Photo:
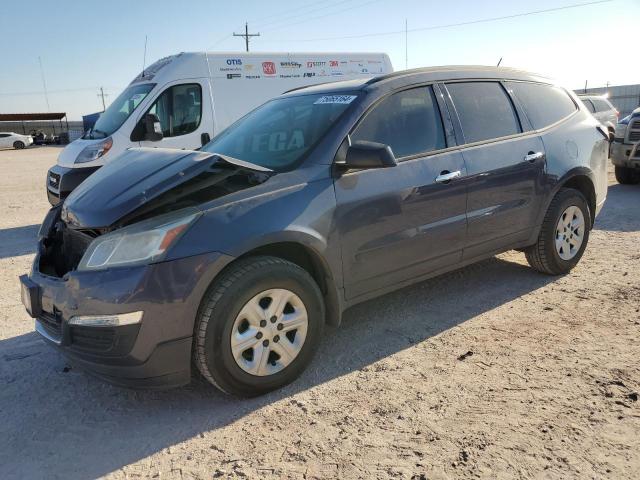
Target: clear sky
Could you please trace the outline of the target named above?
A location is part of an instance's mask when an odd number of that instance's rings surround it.
[[[243,39],[230,36],[234,31],[241,32],[246,19],[252,32],[260,32],[261,36],[252,40],[251,51],[379,51],[388,53],[396,70],[405,69],[405,19],[408,25],[408,68],[452,64],[474,64],[495,65],[502,56],[502,65],[523,68],[557,78],[570,88],[581,88],[586,80],[593,86],[640,83],[637,41],[626,44],[640,24],[640,0],[618,0],[580,7],[444,28],[428,28],[508,16],[584,3],[590,0],[484,1],[460,0],[441,1],[423,0],[182,0],[112,0],[101,3],[71,0],[31,2],[5,1],[0,10],[0,43],[3,47],[0,62],[0,113],[47,111],[38,59],[42,59],[51,111],[67,111],[71,120],[102,109],[98,89],[103,86],[109,103],[142,68],[145,35],[148,35],[147,65],[161,57],[182,51],[243,51]],[[364,35],[398,31],[402,33],[374,36]]]

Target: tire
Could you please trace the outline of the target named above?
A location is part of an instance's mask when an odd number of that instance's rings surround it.
[[[615,176],[618,183],[623,184],[636,184],[640,182],[640,173],[631,168],[615,166]]]
[[[230,266],[210,287],[202,300],[196,320],[194,335],[193,361],[200,372],[210,383],[227,393],[242,397],[252,397],[277,389],[291,382],[299,376],[309,363],[317,350],[324,326],[324,303],[320,289],[308,272],[291,262],[276,257],[258,256],[240,260]],[[277,339],[279,329],[283,327],[285,315],[295,318],[301,312],[306,312],[305,334],[299,328],[284,334],[294,336]],[[291,301],[287,301],[277,319],[275,315],[256,322],[256,318],[269,315],[273,300],[268,292],[288,292],[283,295],[293,294]],[[288,363],[273,349],[293,346],[294,340],[299,343],[297,352]],[[246,341],[258,343],[237,355],[243,347],[232,347],[232,341],[241,336],[243,340],[235,340],[238,344],[245,345]],[[254,318],[244,319],[240,314],[246,311],[255,313]],[[259,297],[259,309],[255,309],[255,302]],[[257,370],[252,369],[251,365],[258,365]],[[259,362],[255,355],[266,361]],[[254,309],[245,310],[252,304]]]
[[[587,245],[591,228],[591,218],[587,202],[584,196],[577,189],[563,188],[554,197],[545,215],[536,243],[525,250],[525,256],[530,266],[539,272],[551,275],[558,275],[568,273],[579,261],[582,256]],[[563,237],[567,237],[567,242],[578,238],[578,229],[574,232],[573,227],[569,228],[565,234],[563,229],[557,230],[562,216],[564,221],[568,217],[563,217],[566,212],[570,212],[571,216],[579,217],[581,212],[583,224],[580,230],[581,237],[581,244],[572,249],[570,243],[564,244]],[[563,243],[560,252],[556,242]],[[573,207],[579,209],[579,213]],[[577,218],[575,225],[579,223]],[[575,238],[572,233],[576,233]]]
[[[16,149],[23,149],[25,148],[25,144],[21,141],[16,141],[13,143],[13,147]]]

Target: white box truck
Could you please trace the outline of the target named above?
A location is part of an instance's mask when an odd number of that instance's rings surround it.
[[[93,128],[67,146],[59,155],[57,164],[48,171],[47,192],[51,205],[57,204],[94,171],[130,147],[153,146],[168,148],[191,149],[199,148],[232,123],[267,100],[294,88],[333,81],[371,77],[393,72],[389,57],[382,53],[182,53],[161,59],[143,70],[100,116]]]

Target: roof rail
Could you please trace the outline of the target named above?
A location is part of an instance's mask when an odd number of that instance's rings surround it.
[[[292,92],[311,87],[328,84],[331,83],[335,83],[335,81],[330,81],[328,82],[323,82],[315,84],[299,86],[286,91],[281,94],[282,95]]]

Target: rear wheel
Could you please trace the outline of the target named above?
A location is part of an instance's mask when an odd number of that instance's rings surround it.
[[[291,382],[301,373],[311,360],[318,346],[324,323],[324,305],[320,290],[311,276],[298,266],[281,258],[262,256],[246,258],[233,265],[211,286],[201,305],[196,322],[194,342],[194,361],[198,369],[207,380],[225,392],[240,396],[256,396],[281,387]]]
[[[618,183],[623,184],[636,184],[640,182],[640,172],[630,168],[617,166],[615,168],[615,176]]]
[[[13,147],[16,149],[23,149],[25,148],[25,144],[21,141],[16,141],[13,143]]]
[[[574,189],[566,188],[560,190],[553,199],[546,213],[536,244],[526,249],[525,253],[528,263],[535,269],[542,273],[557,275],[569,272],[579,261],[582,256],[587,244],[591,227],[591,219],[586,200],[580,192]]]

